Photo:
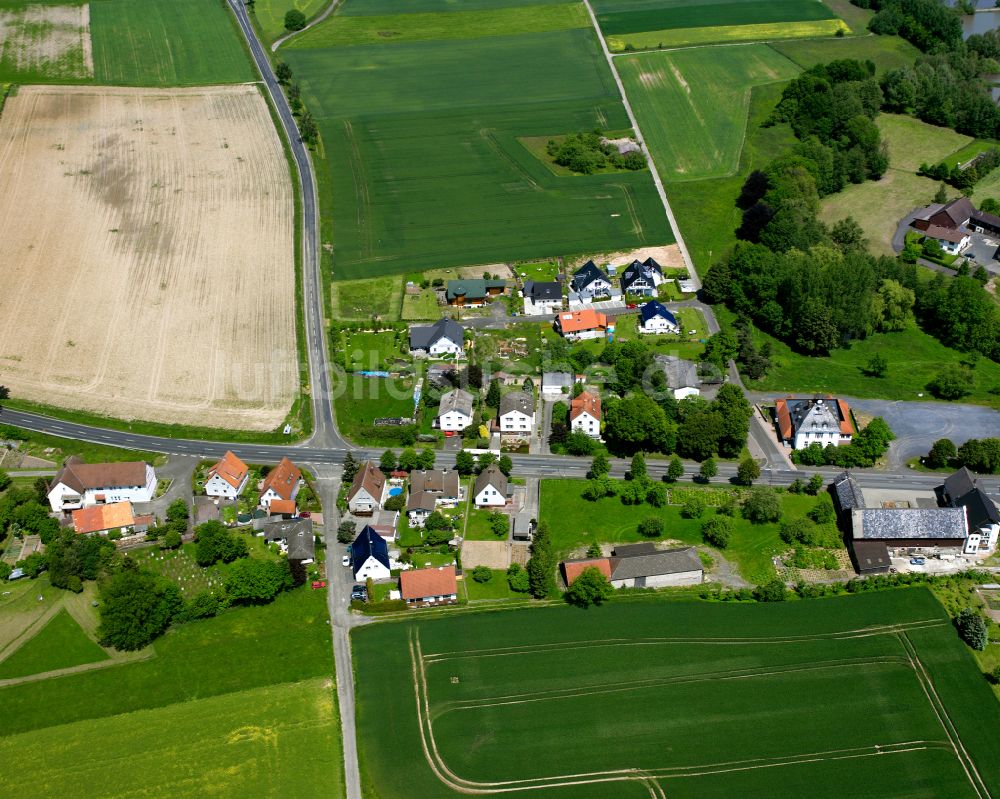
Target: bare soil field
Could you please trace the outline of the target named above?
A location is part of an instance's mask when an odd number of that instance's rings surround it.
[[[49,78],[79,78],[92,77],[94,70],[90,34],[88,5],[68,6],[31,4],[23,7],[0,8],[0,68],[7,72],[43,75]]]
[[[293,197],[287,163],[264,101],[254,86],[151,90],[147,89],[31,86],[9,99],[0,119],[0,262],[3,266],[3,289],[0,293],[0,381],[21,398],[124,418],[232,429],[271,430],[283,421],[299,389],[295,336]]]
[[[663,268],[684,268],[685,265],[678,244],[671,244],[657,247],[644,247],[629,251],[623,251],[599,254],[584,255],[567,261],[567,268],[572,271],[578,268],[591,259],[600,265],[609,263],[621,267],[626,266],[636,260],[644,261],[648,258],[652,258]]]

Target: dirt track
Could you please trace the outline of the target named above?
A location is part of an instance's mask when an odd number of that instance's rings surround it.
[[[0,381],[19,397],[127,418],[243,429],[272,429],[282,422],[297,392],[294,314],[293,197],[287,164],[263,99],[252,85],[168,90],[24,86],[7,102],[0,123]]]

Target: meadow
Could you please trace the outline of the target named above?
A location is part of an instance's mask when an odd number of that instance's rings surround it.
[[[820,39],[803,39],[771,42],[770,46],[804,69],[834,60],[849,58],[873,62],[879,75],[889,70],[911,65],[919,54],[918,50],[906,40],[896,36],[884,36],[860,35],[856,37],[840,37]],[[864,24],[854,29],[860,33],[865,33]],[[855,11],[862,11],[855,6],[847,5]]]
[[[786,0],[780,4],[762,0],[739,0],[727,2],[707,2],[700,0],[600,0],[594,4],[601,29],[607,35],[624,34],[680,28],[694,28],[718,26],[730,26],[832,19],[836,17],[828,7],[814,0]]]
[[[502,787],[514,797],[558,797],[571,785],[573,797],[765,797],[806,794],[826,798],[935,796],[976,797],[998,788],[1000,759],[983,731],[1000,723],[1000,708],[937,601],[924,588],[823,600],[767,604],[718,604],[672,601],[618,601],[586,611],[563,607],[502,611],[375,625],[352,633],[358,674],[379,669],[384,681],[359,681],[357,706],[363,781],[381,799],[439,797]]]
[[[383,43],[280,51],[302,85],[304,100],[319,123],[325,160],[317,161],[324,212],[332,222],[332,277],[341,280],[480,263],[493,263],[672,242],[673,238],[648,172],[556,177],[519,142],[519,137],[552,136],[592,129],[627,130],[627,117],[592,30],[580,29],[468,39]]]
[[[667,53],[648,53],[618,58],[616,63],[646,141],[662,177],[667,181],[694,180],[731,175],[738,169],[746,132],[752,86],[787,81],[799,72],[799,68],[765,44],[752,44],[732,47],[695,48]]]
[[[78,82],[88,80],[94,73],[89,27],[89,6],[78,0],[55,4],[5,0],[0,6],[0,82]]]
[[[254,17],[260,30],[267,39],[274,40],[288,33],[284,26],[285,13],[293,8],[302,11],[308,20],[322,11],[328,4],[327,0],[255,0],[252,8]]]
[[[881,113],[875,120],[884,141],[888,147],[890,162],[892,168],[916,173],[922,163],[931,164],[944,160],[952,154],[963,149],[974,141],[972,137],[958,133],[948,128],[931,125],[909,116]]]
[[[375,446],[382,443],[398,445],[398,440],[390,436],[384,439],[370,436],[370,427],[378,417],[401,417],[410,418],[414,415],[413,379],[393,380],[389,378],[367,378],[347,373],[333,387],[335,412],[341,432],[345,437],[363,444]],[[394,428],[386,428],[388,436]],[[364,433],[364,439],[359,438]]]
[[[369,320],[375,317],[381,320],[394,321],[400,319],[403,287],[403,278],[397,275],[364,280],[340,281],[331,284],[331,317],[338,320]]]
[[[40,630],[11,652],[0,663],[0,680],[12,679],[59,669],[63,669],[108,659],[108,654],[88,636],[63,607]]]

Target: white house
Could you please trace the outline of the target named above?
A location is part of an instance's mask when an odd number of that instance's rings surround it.
[[[613,286],[608,275],[603,272],[593,261],[590,260],[572,274],[571,287],[581,302],[588,303],[595,299],[611,297]]]
[[[261,486],[260,501],[260,506],[265,509],[269,508],[272,501],[281,500],[288,502],[294,501],[300,489],[301,471],[285,456],[274,469],[270,471]]]
[[[388,485],[385,475],[370,461],[366,461],[359,469],[355,476],[347,497],[349,511],[356,515],[369,515],[382,508],[388,489]]]
[[[503,506],[507,503],[508,491],[508,479],[496,464],[490,464],[476,479],[474,487],[474,501],[477,507],[492,507]]]
[[[931,225],[923,232],[926,237],[937,241],[945,253],[952,255],[959,255],[971,244],[971,236],[963,229],[952,229],[937,225]]]
[[[605,337],[610,326],[606,315],[591,308],[576,311],[560,312],[554,320],[554,328],[565,338],[569,340],[581,340]]]
[[[571,432],[582,432],[594,439],[600,439],[602,414],[600,397],[589,392],[584,392],[570,402],[570,418]]]
[[[66,512],[84,507],[121,502],[143,503],[152,501],[156,493],[157,481],[153,466],[143,462],[134,462],[87,464],[78,458],[70,457],[52,480],[47,496],[53,512]]]
[[[388,547],[383,537],[369,526],[366,526],[351,545],[352,570],[356,581],[362,582],[370,578],[374,581],[390,579],[391,575]]]
[[[975,477],[966,467],[962,467],[959,471],[945,479],[940,491],[944,503],[950,507],[961,507],[965,509],[968,527],[968,534],[963,553],[969,555],[978,555],[988,553],[995,549],[1000,531],[1000,513],[996,505],[978,485]]]
[[[563,300],[561,283],[553,281],[549,282],[525,281],[522,293],[525,303],[525,315],[542,315],[555,313],[562,309]]]
[[[499,410],[499,418],[500,430],[502,434],[520,434],[524,436],[530,436],[534,427],[535,417],[535,405],[533,396],[523,391],[515,391],[504,395],[501,399]]]
[[[429,326],[416,326],[410,329],[409,341],[411,355],[418,356],[440,357],[447,356],[462,357],[464,353],[464,330],[461,325],[450,319],[441,319]]]
[[[209,469],[205,486],[206,496],[230,499],[236,499],[243,491],[248,481],[249,475],[249,467],[231,451],[227,451],[223,457]]]
[[[442,396],[436,421],[438,428],[446,432],[459,432],[470,426],[473,420],[473,395],[461,389],[453,389]]]
[[[831,397],[799,398],[790,397],[776,400],[775,412],[779,433],[783,442],[796,450],[805,448],[816,442],[824,447],[830,444],[845,445],[850,443],[855,431],[849,407],[846,402]]]
[[[437,503],[434,495],[423,490],[415,491],[411,489],[408,499],[406,509],[408,521],[411,527],[422,528],[430,514],[436,509]]]
[[[622,293],[628,295],[652,296],[656,294],[658,286],[662,283],[664,279],[661,268],[657,262],[650,257],[642,262],[635,260],[621,272],[620,282]]]
[[[542,378],[542,385],[541,390],[542,398],[546,400],[553,401],[567,398],[570,394],[573,388],[574,382],[573,374],[561,372],[544,372]]]
[[[680,332],[680,328],[676,318],[666,307],[656,300],[651,300],[643,305],[640,309],[638,329],[640,333],[649,334],[676,334]]]
[[[697,367],[695,363],[675,356],[657,355],[654,359],[664,373],[668,387],[675,399],[680,400],[690,396],[700,396],[700,381],[698,377]]]

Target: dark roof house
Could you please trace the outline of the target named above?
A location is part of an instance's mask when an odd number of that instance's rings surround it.
[[[953,507],[963,497],[976,489],[976,480],[973,474],[968,468],[963,466],[957,471],[945,479],[942,488],[942,495],[945,503]]]
[[[443,339],[447,339],[461,347],[464,340],[464,330],[462,326],[450,319],[443,318],[429,326],[415,326],[410,329],[409,340],[411,350],[423,350],[430,349],[434,344]]]
[[[622,293],[638,293],[649,292],[655,289],[663,279],[662,270],[658,263],[650,257],[642,262],[635,260],[623,270],[620,277]]]
[[[591,260],[590,260],[574,272],[571,284],[572,289],[577,292],[584,292],[596,289],[603,291],[610,289],[610,278]]]
[[[534,302],[562,300],[562,289],[560,283],[556,282],[549,282],[527,281],[524,284],[523,296],[530,299]]]
[[[390,569],[390,562],[387,543],[383,537],[369,525],[366,525],[351,546],[352,570],[356,574],[360,571],[369,558],[373,558],[383,565],[386,569]]]
[[[263,528],[265,541],[286,541],[288,560],[313,560],[315,553],[315,539],[311,519],[271,520]]]
[[[965,196],[945,204],[937,210],[931,212],[926,218],[927,224],[956,229],[966,225],[976,210],[971,201]]]
[[[843,514],[865,507],[865,499],[861,488],[854,477],[847,470],[835,477],[831,484],[831,492],[835,507],[838,513]]]
[[[661,317],[665,319],[674,326],[678,325],[676,317],[661,303],[655,299],[643,304],[639,310],[642,323],[644,324],[654,317]]]
[[[897,546],[917,546],[924,545],[955,546],[964,542],[968,534],[965,508],[863,508],[852,510],[852,539],[876,540],[885,541]]]

